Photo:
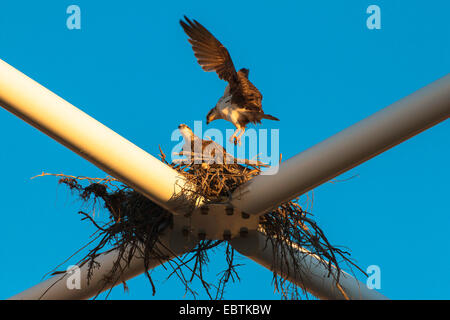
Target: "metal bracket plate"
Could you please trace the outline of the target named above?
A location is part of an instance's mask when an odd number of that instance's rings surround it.
[[[249,231],[256,230],[259,224],[259,216],[246,214],[229,205],[223,204],[207,204],[195,210],[190,217],[180,216],[174,216],[174,228],[179,230],[186,237],[195,237],[201,240],[207,239],[210,240],[230,240],[236,237],[245,237]]]

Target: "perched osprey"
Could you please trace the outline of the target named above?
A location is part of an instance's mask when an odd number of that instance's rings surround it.
[[[227,153],[224,147],[211,140],[204,140],[195,135],[191,129],[186,124],[180,124],[178,128],[184,139],[184,143],[182,150],[179,154],[187,157],[189,162],[195,162],[203,164],[214,164],[212,163],[221,164],[225,163],[228,164],[244,164],[265,167],[269,167],[265,163],[259,162],[261,161],[234,158],[231,154]]]
[[[226,88],[223,97],[221,97],[215,107],[211,109],[207,115],[207,124],[214,120],[220,119],[224,119],[231,122],[235,125],[236,130],[229,141],[241,144],[240,139],[245,132],[246,126],[249,122],[256,124],[261,122],[262,119],[266,119],[280,121],[275,117],[264,113],[261,106],[262,95],[259,91],[248,79],[249,69],[243,68],[236,72],[235,68],[230,55],[226,48],[204,27],[195,20],[191,21],[185,16],[185,21],[180,20],[181,25],[188,36],[198,62],[204,71],[215,71],[218,75],[220,79],[225,80],[229,83]]]

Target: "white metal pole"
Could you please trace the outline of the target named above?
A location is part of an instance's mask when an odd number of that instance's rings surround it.
[[[174,201],[174,195],[180,191],[184,183],[183,178],[174,170],[91,117],[28,77],[0,59],[0,105],[6,109],[72,150],[109,174],[119,179],[155,202],[176,214],[173,208],[178,206],[178,201]]]
[[[111,175],[117,178],[168,210],[175,214],[183,211],[182,200],[178,196],[184,185],[185,181],[177,172],[69,103],[0,59],[0,105],[6,109],[56,140]],[[100,265],[87,285],[86,265],[80,268],[81,272],[82,290],[68,290],[64,279],[59,281],[64,275],[55,276],[11,298],[14,299],[84,299],[94,296],[103,285],[103,278],[110,271],[117,256],[117,252],[113,251],[100,256],[97,260]],[[143,259],[134,256],[132,261],[123,275],[123,281],[144,272]],[[176,252],[178,248],[191,243],[183,239],[168,242],[168,247]],[[158,265],[158,261],[153,261],[152,267]]]
[[[128,252],[123,257],[120,264],[123,271],[120,278],[113,279],[115,276],[110,274],[119,256],[119,251],[116,249],[100,255],[94,261],[99,264],[93,268],[91,277],[88,282],[88,264],[86,263],[79,268],[79,288],[76,287],[77,282],[76,278],[78,274],[63,273],[52,277],[24,291],[9,298],[12,300],[77,300],[88,299],[115,286],[119,285],[128,280],[145,272],[144,261],[140,253],[135,253],[128,266],[126,261]],[[188,251],[194,247],[197,241],[186,241],[179,232],[177,233],[169,232],[160,238],[163,245],[157,245],[158,250],[166,257],[165,261],[153,258],[150,262],[150,269],[157,267],[163,262],[167,261]],[[106,276],[113,276],[109,281],[105,282]]]
[[[442,121],[446,120],[450,115],[450,75],[447,75],[365,119],[340,132],[320,143],[281,163],[277,175],[259,175],[238,189],[233,195],[232,203],[242,211],[251,214],[262,214],[286,201],[290,200],[311,190],[321,184],[362,163]]]
[[[272,244],[263,233],[256,231],[249,233],[248,238],[237,238],[232,240],[232,245],[234,249],[270,270],[275,271],[284,278],[293,283],[301,287],[318,298],[323,299],[345,299],[345,297],[336,285],[335,277],[329,276],[329,271],[320,258],[303,248],[295,246],[298,256],[299,270],[295,270],[292,258],[288,255],[284,257],[287,258],[287,265],[278,263],[276,261],[274,253],[280,256],[279,248],[274,248]],[[342,271],[340,273],[339,283],[350,300],[383,300],[387,298],[375,290],[369,288],[364,284],[346,272]],[[334,275],[337,275],[337,269],[334,268]]]

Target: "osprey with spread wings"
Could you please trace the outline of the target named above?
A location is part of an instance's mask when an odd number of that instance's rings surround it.
[[[255,124],[260,123],[262,119],[266,119],[280,121],[275,117],[264,113],[262,109],[262,95],[256,87],[248,80],[249,69],[242,68],[238,71],[236,71],[230,55],[226,48],[203,26],[195,20],[191,21],[185,16],[185,21],[180,20],[181,25],[188,36],[196,58],[204,71],[214,71],[218,74],[219,78],[228,82],[223,97],[220,98],[215,107],[210,110],[207,116],[207,124],[214,120],[223,119],[231,122],[235,125],[236,130],[229,141],[241,144],[240,139],[245,132],[246,126],[250,122]]]

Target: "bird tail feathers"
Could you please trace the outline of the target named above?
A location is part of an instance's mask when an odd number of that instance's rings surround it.
[[[265,119],[277,121],[281,121],[279,119],[273,116],[268,114],[264,114],[263,117]]]

